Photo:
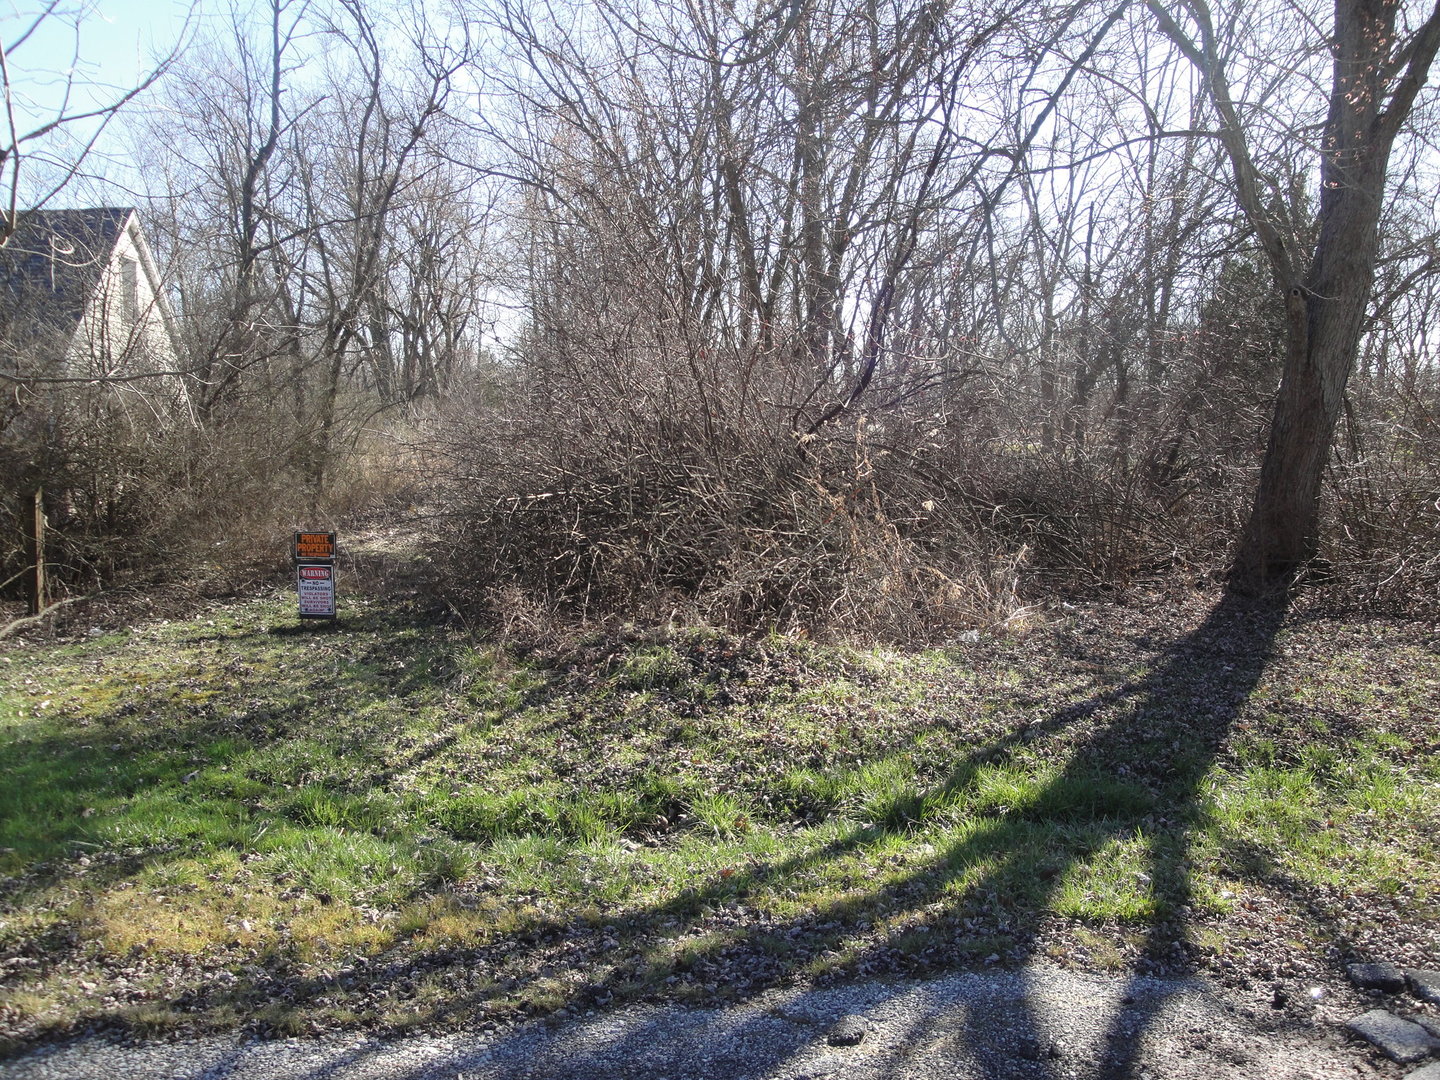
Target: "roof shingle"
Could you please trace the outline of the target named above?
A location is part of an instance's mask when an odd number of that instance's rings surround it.
[[[133,210],[128,208],[104,207],[72,210],[38,210],[25,213],[18,229],[0,251],[0,340],[13,350],[23,350],[37,345],[64,348],[75,333]]]

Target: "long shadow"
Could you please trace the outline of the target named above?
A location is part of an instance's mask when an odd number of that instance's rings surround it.
[[[1189,836],[1204,811],[1202,785],[1236,720],[1263,675],[1288,605],[1282,597],[1256,601],[1226,594],[1199,627],[1167,649],[1148,675],[1054,712],[1038,726],[1050,738],[1083,727],[1083,719],[1107,717],[1077,737],[1067,763],[1025,806],[1013,807],[938,854],[931,863],[886,889],[893,894],[938,896],[947,881],[970,866],[990,863],[991,869],[965,891],[972,901],[1004,896],[1028,865],[1029,826],[1038,821],[1068,824],[1069,847],[1050,858],[1047,876],[1028,883],[1023,906],[1036,914],[1049,905],[1068,874],[1118,840],[1137,842],[1145,849],[1153,902],[1139,964],[1171,972],[1186,965],[1174,950],[1182,948],[1194,890],[1189,857]],[[1115,1024],[1107,1035],[1102,1067],[1106,1076],[1127,1076],[1134,1070],[1146,1018],[1137,1023]],[[968,785],[978,763],[1016,749],[1015,740],[982,749],[957,768],[934,800],[937,805]],[[1039,1046],[1045,1037],[1034,1011],[1023,1007],[1012,1037]],[[874,830],[858,830],[812,858],[829,859],[874,841]],[[1014,1062],[999,1056],[981,1060],[990,1076],[1012,1076]],[[1160,1008],[1164,999],[1139,990],[1147,971],[1136,970],[1136,999]],[[1031,1075],[1049,1075],[1049,1066],[1039,1060],[1030,1065]],[[782,876],[796,867],[780,865],[761,877]],[[838,907],[818,913],[821,920],[841,914]],[[863,970],[864,955],[854,965]]]
[[[1227,595],[1196,629],[1165,650],[1146,675],[1052,712],[1024,730],[978,748],[955,766],[945,781],[912,801],[916,807],[942,807],[970,786],[982,765],[1017,756],[1036,738],[1069,740],[1067,762],[1023,804],[1000,811],[911,873],[874,891],[913,909],[946,896],[946,886],[961,876],[972,879],[955,905],[989,912],[992,928],[1017,930],[1051,905],[1066,879],[1119,841],[1142,850],[1150,896],[1140,957],[1131,975],[1137,1008],[1116,1016],[1100,1052],[1102,1075],[1125,1076],[1134,1073],[1145,1027],[1159,1015],[1167,999],[1145,980],[1151,973],[1184,971],[1188,963],[1183,952],[1194,887],[1190,869],[1189,836],[1204,812],[1202,785],[1238,716],[1263,675],[1287,607],[1283,600],[1258,603]],[[689,917],[709,906],[745,898],[806,869],[859,852],[885,837],[885,826],[857,827],[817,849],[706,883],[670,900],[626,915],[651,925]],[[1005,1013],[1013,1042],[1042,1046],[1047,1042],[1042,1020],[1028,1000]],[[634,1031],[592,1058],[575,1057],[576,1076],[630,1053],[643,1054],[649,1036]],[[1035,835],[1063,835],[1062,846],[1047,853],[1045,876],[1021,880],[1031,867]],[[788,924],[790,929],[847,920],[848,904],[844,900]],[[985,1076],[1009,1077],[1017,1071],[1012,1055],[976,1056]],[[732,934],[724,943],[729,948],[755,947],[761,934],[787,928],[774,926]],[[758,1019],[728,1031],[727,1038],[752,1044],[751,1066],[774,1069],[784,1061],[755,1061],[750,1029]],[[672,961],[661,945],[643,951],[652,974],[664,973]],[[883,940],[852,957],[859,971],[887,947]],[[1037,1078],[1052,1075],[1044,1058],[1025,1062],[1024,1073]],[[993,1033],[977,1028],[970,1033],[975,1047],[991,1045]],[[457,949],[453,962],[484,962],[482,955]],[[566,1003],[580,1008],[593,1002],[576,993]],[[972,1024],[985,1024],[987,1012],[970,1013]]]
[[[990,870],[965,890],[968,898],[990,902],[1014,890],[1029,861],[1027,823],[1067,824],[1068,848],[1051,854],[1045,877],[1027,882],[1022,906],[1036,914],[1051,905],[1066,876],[1119,840],[1142,847],[1153,900],[1131,996],[1158,1011],[1164,999],[1141,989],[1149,970],[1174,972],[1188,967],[1183,951],[1194,892],[1188,840],[1204,811],[1202,785],[1240,713],[1262,678],[1288,605],[1281,597],[1259,602],[1227,594],[1198,628],[1167,649],[1148,675],[1051,714],[1039,726],[1053,738],[1094,716],[1105,718],[1076,739],[1066,765],[1027,803],[993,819],[892,890],[907,893],[906,883],[936,896],[947,879],[968,867],[990,863]],[[1134,1070],[1147,1017],[1113,1024],[1101,1060],[1105,1076],[1127,1076]],[[1034,1010],[1023,1007],[1012,1035],[1020,1042],[1043,1046],[1045,1038]],[[991,1076],[1012,1076],[1015,1064],[1001,1056],[984,1061]],[[946,785],[964,787],[972,766],[968,762]],[[1030,1075],[1049,1075],[1049,1066],[1040,1060],[1029,1064]],[[1009,921],[1022,921],[1025,912],[1011,912]],[[975,1031],[976,1045],[986,1041]]]
[[[1119,840],[1144,849],[1151,896],[1142,959],[1132,975],[1138,985],[1153,968],[1185,966],[1173,949],[1183,944],[1194,887],[1188,860],[1189,835],[1203,812],[1203,782],[1244,705],[1262,677],[1287,606],[1283,601],[1258,604],[1227,595],[1195,630],[1165,650],[1147,675],[1052,712],[1027,728],[975,749],[941,783],[910,802],[919,821],[971,787],[981,766],[1019,756],[1035,739],[1064,740],[1070,752],[1063,766],[1022,804],[1001,810],[906,875],[869,892],[916,911],[931,900],[981,912],[995,931],[1019,928],[1050,906],[1066,879]],[[658,905],[623,913],[624,920],[651,927],[692,916],[706,907],[747,897],[804,870],[863,851],[894,829],[907,828],[906,813],[896,813],[894,824],[857,827],[816,850],[714,879]],[[1118,1018],[1106,1038],[1104,1075],[1125,1076],[1134,1070],[1143,1027],[1121,1026]],[[513,942],[493,950],[457,948],[428,956],[433,965],[483,966]],[[299,1002],[333,991],[334,979],[295,980],[277,975],[273,986]],[[1063,834],[1062,847],[1047,853],[1046,876],[1019,881],[1032,865],[1034,837]],[[847,920],[849,902],[841,901],[790,922],[790,930]],[[665,972],[672,962],[664,943],[641,948],[636,974]],[[1045,1039],[1040,1016],[1023,1004],[1012,1035],[1039,1045]],[[763,948],[762,936],[787,927],[769,926],[732,933],[725,945],[754,952]],[[582,1008],[610,995],[608,982],[568,997],[566,1004]],[[852,957],[859,971],[888,947],[882,940]],[[984,1060],[987,1076],[1011,1076],[1013,1060]],[[371,973],[382,982],[402,982],[409,960],[389,972]],[[802,960],[787,960],[778,964],[778,975],[796,972]],[[969,882],[957,900],[946,887],[962,877]],[[1045,1061],[1027,1063],[1030,1075],[1049,1076]],[[729,1037],[748,1041],[743,1023]],[[1007,905],[1004,897],[1022,886],[1016,902]],[[779,1060],[754,1062],[761,1068],[779,1066]],[[1137,999],[1162,1003],[1152,994],[1136,994]],[[465,1002],[456,1000],[452,1012],[463,1015]],[[250,989],[266,991],[263,975]]]
[[[1071,864],[1093,855],[1114,839],[1135,837],[1146,847],[1155,907],[1144,936],[1141,960],[1172,971],[1189,966],[1182,953],[1196,886],[1191,872],[1190,837],[1204,812],[1202,785],[1242,710],[1262,678],[1288,606],[1283,596],[1257,600],[1227,594],[1199,627],[1173,646],[1147,677],[1102,696],[1117,715],[1078,746],[1052,790],[1115,770],[1156,796],[1156,809],[1136,822],[1120,815],[1092,833],[1093,841],[1071,850]],[[1135,1071],[1142,1030],[1116,1022],[1108,1032],[1102,1065],[1105,1076],[1129,1076]],[[1134,971],[1135,998],[1152,1002],[1151,1020],[1162,1000],[1139,992],[1145,972]],[[1040,1038],[1033,1012],[1024,1022],[1029,1038]]]

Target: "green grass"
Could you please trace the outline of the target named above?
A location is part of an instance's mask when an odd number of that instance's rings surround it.
[[[1052,956],[1120,966],[1170,935],[1214,936],[1241,896],[1262,893],[1298,912],[1327,890],[1372,897],[1407,888],[1414,919],[1437,917],[1434,787],[1440,750],[1429,731],[1440,665],[1432,651],[1357,630],[1334,648],[1335,626],[1286,629],[1287,657],[1254,676],[1239,706],[1217,711],[1205,691],[1213,672],[1134,648],[1110,675],[1024,640],[915,655],[695,632],[584,640],[551,655],[517,653],[361,600],[340,632],[294,627],[286,599],[219,606],[193,621],[150,624],[75,642],[10,646],[0,656],[0,957],[45,957],[0,987],[0,1038],[19,1040],[96,1021],[147,1031],[175,1023],[291,1030],[333,1023],[394,1026],[624,997],[716,993],[728,964],[750,964],[759,980],[916,971],[1018,956],[1045,926]],[[115,989],[118,970],[136,962],[168,989]],[[1384,657],[1391,692],[1376,693],[1373,657]],[[303,987],[277,1005],[273,979]],[[217,971],[242,972],[235,986],[206,980]]]

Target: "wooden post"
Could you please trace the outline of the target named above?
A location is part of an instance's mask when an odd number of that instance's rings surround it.
[[[48,595],[45,562],[45,533],[46,521],[43,506],[43,489],[37,489],[33,495],[33,575],[29,614],[35,616],[42,614],[48,605]]]

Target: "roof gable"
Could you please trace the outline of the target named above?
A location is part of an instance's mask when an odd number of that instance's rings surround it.
[[[96,290],[134,210],[130,208],[95,208],[75,210],[37,210],[24,214],[19,227],[0,252],[0,338],[14,347],[45,343],[62,344],[71,340]]]

